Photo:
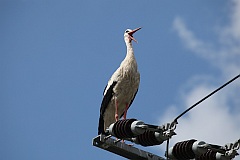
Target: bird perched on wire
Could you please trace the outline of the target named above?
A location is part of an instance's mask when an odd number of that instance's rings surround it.
[[[98,134],[105,134],[106,129],[113,123],[123,116],[124,119],[126,119],[127,111],[131,105],[137,93],[140,81],[140,75],[138,71],[137,63],[135,58],[132,44],[132,40],[137,42],[133,35],[137,31],[142,28],[137,28],[133,30],[127,29],[124,33],[124,38],[126,45],[127,51],[126,56],[121,63],[119,67],[113,74],[108,82],[108,83],[104,90],[102,103],[101,104],[99,122],[98,130]]]

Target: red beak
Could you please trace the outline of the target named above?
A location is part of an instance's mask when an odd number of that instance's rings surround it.
[[[128,31],[129,37],[130,39],[135,41],[137,44],[137,40],[135,38],[134,40],[133,34],[137,31],[141,29],[141,27],[140,27],[138,28],[137,28],[129,32]]]

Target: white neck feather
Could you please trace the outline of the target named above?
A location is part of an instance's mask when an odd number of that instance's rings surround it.
[[[127,68],[129,67],[134,70],[137,70],[137,63],[135,58],[133,49],[132,44],[130,41],[125,41],[127,49],[127,51],[125,59],[122,61],[121,66],[123,67],[127,67]]]
[[[125,60],[126,59],[134,59],[135,60],[133,48],[132,43],[128,41],[126,41],[127,52]]]

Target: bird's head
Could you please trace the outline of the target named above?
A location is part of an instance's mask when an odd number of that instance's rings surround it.
[[[124,33],[124,38],[126,42],[131,42],[133,39],[136,43],[137,42],[135,38],[134,39],[133,34],[137,31],[141,29],[141,27],[135,29],[134,30],[128,29],[126,29],[126,31]]]

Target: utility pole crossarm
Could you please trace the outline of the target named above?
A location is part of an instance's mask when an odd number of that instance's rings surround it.
[[[115,140],[111,138],[106,137],[103,135],[99,135],[93,139],[93,145],[102,149],[109,151],[118,155],[126,158],[132,160],[166,160],[163,158],[158,156],[140,149],[134,147],[129,145]]]

